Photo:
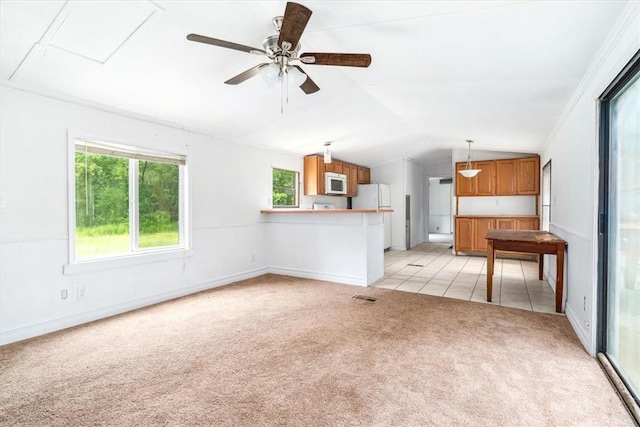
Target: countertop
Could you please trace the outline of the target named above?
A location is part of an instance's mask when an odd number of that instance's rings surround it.
[[[469,217],[478,218],[502,218],[500,217],[509,218],[538,218],[539,215],[532,214],[528,215],[518,214],[460,214],[458,215],[454,215],[454,217],[459,218],[465,218]]]
[[[371,213],[382,213],[393,212],[393,209],[314,209],[305,209],[293,208],[291,209],[283,208],[281,209],[265,209],[260,211],[261,214],[348,214]]]

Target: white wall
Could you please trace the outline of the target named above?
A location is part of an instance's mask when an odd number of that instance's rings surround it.
[[[590,354],[595,355],[597,311],[597,229],[596,225],[598,177],[598,108],[597,99],[640,47],[640,3],[630,4],[619,24],[604,44],[566,108],[564,113],[545,146],[541,158],[541,165],[553,160],[551,196],[552,200],[550,231],[568,241],[565,279],[566,314],[581,341]],[[555,259],[550,259],[544,265],[551,267],[546,273],[552,284],[555,277]]]
[[[0,213],[0,344],[10,342],[70,326],[203,289],[262,274],[267,265],[265,218],[258,211],[265,208],[271,195],[271,166],[303,172],[301,156],[230,143],[217,138],[57,100],[2,85],[0,95],[0,164],[1,192],[7,203]],[[67,169],[68,131],[90,134],[135,145],[185,152],[188,156],[192,203],[192,252],[169,260],[64,275],[63,266],[68,263],[68,228]],[[85,287],[86,299],[76,299],[77,287]],[[61,290],[69,291],[69,299],[61,300]]]

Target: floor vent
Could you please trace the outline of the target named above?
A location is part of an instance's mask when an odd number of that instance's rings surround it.
[[[422,267],[424,267],[424,265],[416,264],[410,263],[412,264],[407,264],[407,266]]]
[[[355,295],[351,298],[362,300],[369,302],[374,302],[378,299],[376,298],[375,298],[363,295]]]

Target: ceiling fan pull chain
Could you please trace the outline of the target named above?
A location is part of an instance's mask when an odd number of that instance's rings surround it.
[[[285,85],[284,78],[286,78],[282,75],[282,71],[280,75],[281,93],[281,114],[283,114],[284,95]]]

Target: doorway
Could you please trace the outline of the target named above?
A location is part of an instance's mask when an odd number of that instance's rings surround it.
[[[452,179],[440,177],[427,177],[428,185],[428,243],[453,243],[453,219],[451,206],[453,198]]]
[[[599,273],[598,278],[599,294],[598,351],[604,354],[637,403],[640,391],[640,169],[640,51],[601,96],[599,220]]]

